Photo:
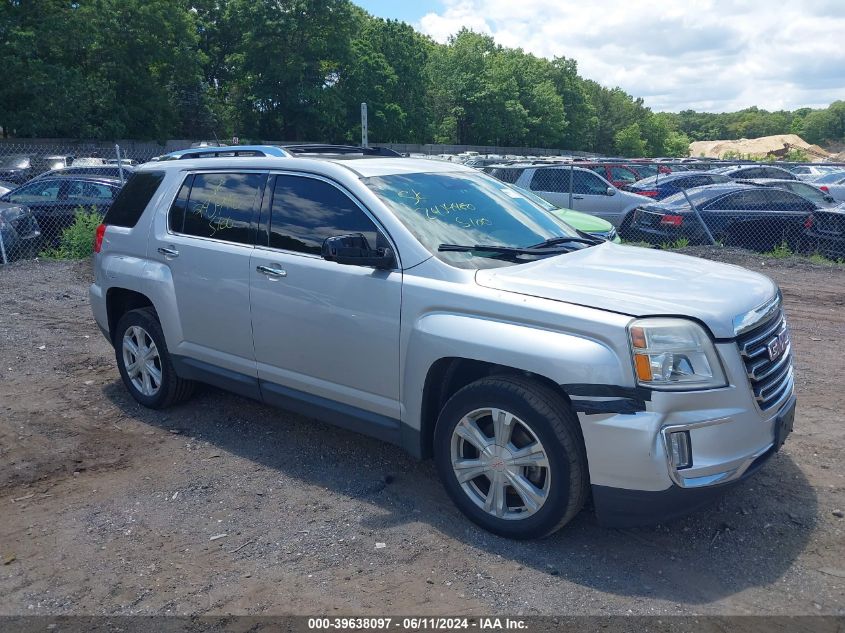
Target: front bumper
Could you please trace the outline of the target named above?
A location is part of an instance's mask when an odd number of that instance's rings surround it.
[[[761,410],[754,398],[745,366],[735,342],[716,344],[728,381],[728,387],[698,392],[653,392],[641,411],[630,414],[581,414],[580,420],[586,446],[596,512],[601,523],[611,525],[630,525],[659,522],[688,512],[721,494],[725,487],[749,476],[777,450],[783,436],[781,420],[788,417],[790,424],[795,401],[791,374],[783,396],[767,410]],[[676,469],[670,456],[668,435],[679,430],[688,433],[692,457],[692,467]]]
[[[740,478],[724,484],[688,489],[674,485],[662,491],[644,491],[596,485],[592,485],[592,496],[596,515],[600,526],[612,528],[623,528],[657,524],[682,517],[713,502],[739,482],[755,473],[774,453],[774,448],[770,448],[753,462]]]
[[[606,527],[630,527],[660,523],[683,516],[712,502],[722,496],[726,491],[755,473],[778,451],[785,437],[778,433],[777,421],[786,416],[790,421],[790,428],[796,400],[794,396],[790,397],[776,415],[773,441],[769,446],[722,471],[707,476],[691,477],[684,476],[684,470],[676,471],[675,483],[667,489],[659,491],[645,491],[597,485],[591,486],[595,511],[600,524]]]

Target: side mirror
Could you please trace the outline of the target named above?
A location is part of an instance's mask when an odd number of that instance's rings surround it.
[[[607,188],[606,195],[610,196],[614,196],[616,193],[616,188],[611,186]]]
[[[359,233],[326,238],[322,244],[321,253],[323,259],[345,265],[351,265],[369,267],[373,267],[377,269],[393,269],[396,264],[395,256],[389,247],[381,248],[375,250],[371,249],[364,235]]]

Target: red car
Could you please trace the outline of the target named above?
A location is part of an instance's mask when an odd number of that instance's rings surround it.
[[[597,173],[617,187],[621,188],[648,177],[656,175],[658,173],[671,173],[671,169],[668,165],[644,162],[618,163],[612,162],[610,163],[579,163],[578,166],[584,167]]]

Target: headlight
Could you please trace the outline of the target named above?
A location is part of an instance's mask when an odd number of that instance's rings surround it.
[[[713,388],[725,386],[726,380],[720,362],[710,339],[701,326],[689,320],[674,318],[648,318],[634,321],[628,328],[635,372],[640,385],[656,388],[681,390]]]

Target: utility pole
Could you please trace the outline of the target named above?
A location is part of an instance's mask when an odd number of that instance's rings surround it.
[[[361,106],[361,147],[368,147],[368,133],[367,110],[367,103],[362,101]]]

